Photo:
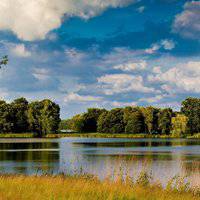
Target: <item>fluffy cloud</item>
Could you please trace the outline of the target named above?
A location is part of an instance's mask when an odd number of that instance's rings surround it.
[[[173,26],[173,31],[176,32],[185,37],[191,38],[198,39],[200,38],[200,1],[190,1],[192,2],[187,2],[184,6],[184,11],[176,16]]]
[[[79,102],[83,102],[81,103],[88,102],[95,102],[102,101],[102,97],[91,96],[87,95],[80,95],[76,93],[69,93],[68,95],[64,97],[64,101],[65,103],[76,102],[76,103]]]
[[[30,57],[31,56],[31,52],[28,50],[26,48],[24,44],[18,44],[10,47],[11,49],[11,53],[16,56],[19,57]]]
[[[105,10],[110,7],[114,8],[118,7],[122,7],[127,5],[135,0],[72,0],[57,0],[53,1],[45,0],[36,0],[32,1],[28,0],[0,0],[0,30],[11,30],[15,34],[21,39],[30,41],[40,39],[44,39],[48,33],[52,30],[57,28],[61,25],[63,17],[70,18],[68,17],[77,16],[86,19],[93,17],[99,14]]]
[[[143,85],[143,80],[142,76],[136,76],[125,74],[111,74],[103,76],[99,78],[98,77],[98,82],[106,95],[111,95],[119,93],[123,93],[133,91],[138,92],[140,92],[147,93],[156,91],[152,88],[147,87]]]
[[[156,53],[159,49],[170,50],[174,49],[175,48],[175,44],[173,40],[163,39],[165,40],[161,40],[160,42],[152,44],[151,47],[145,50],[146,53],[151,54]]]
[[[114,67],[112,68],[117,69],[124,71],[132,71],[139,70],[143,70],[145,69],[147,65],[146,61],[140,61],[138,62],[130,62],[114,66]]]
[[[200,72],[200,62],[197,62],[191,61],[184,64],[182,64],[172,68],[164,72],[162,72],[158,70],[154,71],[157,73],[154,75],[149,75],[148,80],[152,82],[159,82],[163,83],[162,88],[163,89],[169,92],[176,92],[174,93],[181,92],[179,93],[186,92],[190,92],[199,93],[200,91],[200,86],[199,88],[200,82],[200,78],[199,80]]]
[[[40,68],[34,68],[33,71],[32,75],[38,80],[41,81],[45,81],[49,79],[50,78],[50,74],[48,69]]]

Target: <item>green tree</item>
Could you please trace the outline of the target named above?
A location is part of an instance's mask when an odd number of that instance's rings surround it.
[[[43,106],[41,102],[37,101],[33,101],[35,102],[31,102],[28,107],[28,111],[27,116],[28,116],[29,128],[31,132],[34,132],[38,134],[38,136],[42,136],[42,130],[41,115],[41,111]]]
[[[83,117],[83,132],[97,132],[97,122],[99,117],[102,113],[106,111],[105,109],[91,108],[89,108],[86,114],[85,112],[82,117]]]
[[[125,128],[125,132],[128,133],[132,133],[134,134],[139,133],[143,133],[144,131],[144,117],[142,113],[140,108],[138,107],[126,107],[124,110],[124,123],[126,124]]]
[[[36,101],[29,104],[28,113],[28,119],[30,127],[30,130],[37,133],[40,137],[44,136],[49,133],[53,133],[57,132],[59,126],[60,120],[60,109],[58,105],[50,100],[46,99],[45,100],[38,102],[40,101]]]
[[[123,133],[125,130],[124,116],[124,112],[123,109],[119,108],[115,108],[117,109],[113,109],[110,111],[103,112],[100,116],[98,120],[98,129],[97,127],[98,132],[105,133]]]
[[[144,118],[145,124],[145,132],[149,134],[153,134],[158,132],[158,117],[159,109],[155,108],[151,106],[147,107],[145,107],[141,108]]]
[[[173,113],[172,109],[168,108],[165,109],[161,110],[160,109],[158,120],[158,127],[159,133],[164,134],[168,134],[166,135],[170,134],[171,129],[172,125],[172,121]]]
[[[74,131],[82,133],[83,131],[84,133],[84,128],[83,130],[84,124],[83,119],[83,115],[77,114],[79,115],[76,115],[69,120],[71,121],[70,124],[71,128],[70,129]]]
[[[41,116],[40,115],[42,130],[42,136],[43,136],[49,133],[56,133],[58,129],[60,121],[60,109],[59,105],[55,103],[48,99],[46,99],[40,102],[42,104],[42,108],[40,112]]]
[[[188,98],[182,102],[181,112],[186,116],[188,117],[188,125],[189,129],[192,134],[195,133],[199,133],[200,131],[200,99],[196,98],[190,98],[192,97]]]
[[[171,132],[173,136],[181,137],[182,136],[186,135],[188,132],[188,119],[185,115],[181,114],[178,114],[172,118],[172,130]]]
[[[7,65],[8,61],[8,56],[4,56],[0,61],[0,70],[2,67],[3,66]]]
[[[15,101],[10,104],[12,105],[14,112],[14,132],[19,133],[26,132],[28,130],[29,126],[27,114],[28,108],[28,101],[24,98],[20,98],[15,100],[13,100]]]
[[[4,133],[13,132],[14,122],[14,114],[13,109],[11,105],[6,103],[5,101],[0,101],[0,133]]]

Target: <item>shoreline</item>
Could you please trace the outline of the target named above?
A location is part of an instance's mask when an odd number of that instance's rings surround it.
[[[44,137],[36,137],[35,134],[31,133],[9,133],[7,134],[0,134],[0,139],[5,139],[3,138],[12,139],[17,138],[21,139],[25,138],[28,139],[34,138],[41,139],[52,139],[72,137],[87,138],[123,138],[142,139],[155,139],[153,138],[158,139],[200,139],[200,133],[195,134],[191,136],[180,137],[169,135],[157,135],[139,134],[128,134],[120,133],[122,134],[98,133],[75,133],[59,134],[61,133],[55,134],[48,134]]]

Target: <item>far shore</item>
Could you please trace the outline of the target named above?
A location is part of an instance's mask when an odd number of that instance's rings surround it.
[[[61,133],[63,134],[60,133],[56,134],[48,134],[44,137],[43,138],[60,138],[71,137],[90,138],[134,138],[132,139],[137,138],[135,139],[142,138],[152,138],[171,139],[176,139],[180,138],[191,139],[200,139],[200,133],[194,134],[195,135],[190,135],[179,137],[171,135],[158,135],[140,134],[128,134],[124,133],[116,134],[118,133],[113,134],[109,133],[108,134],[104,133]],[[37,137],[34,133],[1,133],[0,135],[0,139],[3,138],[39,138],[43,139],[40,137]]]

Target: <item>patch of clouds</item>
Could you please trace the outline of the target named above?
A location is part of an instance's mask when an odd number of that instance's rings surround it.
[[[11,45],[10,46],[10,50],[13,55],[19,57],[25,57],[23,58],[30,57],[31,55],[31,51],[30,51],[26,48],[24,44],[19,44],[13,45],[15,44]]]
[[[38,80],[41,81],[45,81],[49,80],[50,76],[50,73],[48,69],[42,68],[34,68],[33,71],[32,75]]]
[[[146,93],[155,92],[155,89],[153,88],[148,87],[144,86],[143,76],[137,76],[125,74],[108,74],[103,76],[102,76],[97,79],[99,84],[99,86],[106,95],[110,95],[122,93],[125,93],[133,91],[137,92]]]
[[[117,101],[110,102],[111,105],[115,107],[122,107],[133,106],[137,106],[137,102],[122,102],[118,101]]]
[[[101,97],[96,96],[84,95],[80,95],[77,93],[71,93],[67,94],[64,98],[64,102],[67,103],[72,103],[76,102],[74,103],[81,102],[79,103],[92,102],[96,102],[101,101],[104,99]]]
[[[165,39],[163,40],[160,41],[160,42],[152,44],[150,48],[149,48],[144,51],[148,54],[153,54],[157,52],[158,50],[162,49],[167,50],[171,50],[175,48],[175,44],[173,40]]]
[[[147,65],[147,62],[142,60],[141,61],[135,62],[130,62],[114,66],[113,69],[115,69],[130,72],[128,71],[142,70],[146,69]]]
[[[137,8],[137,10],[139,13],[143,13],[145,11],[146,7],[145,6],[141,6]]]
[[[58,0],[54,1],[44,0],[36,0],[32,1],[22,0],[0,0],[0,30],[9,30],[16,34],[19,39],[29,41],[44,39],[50,31],[60,27],[64,18],[69,18],[75,16],[82,18],[87,20],[100,14],[107,9],[110,8],[124,7],[134,2],[134,0],[75,0]]]
[[[173,32],[177,33],[184,37],[189,38],[196,39],[200,39],[200,1],[192,1],[185,3],[183,12],[179,14],[175,17],[175,21],[174,21],[172,29],[173,29]]]
[[[188,62],[184,64],[182,63],[163,72],[164,71],[156,71],[155,75],[149,75],[147,79],[151,82],[155,82],[161,84],[162,89],[170,93],[182,93],[186,92],[191,93],[199,93],[200,91],[200,86],[199,88],[200,82],[200,78],[199,80],[200,72],[200,62],[198,61],[188,61]]]

